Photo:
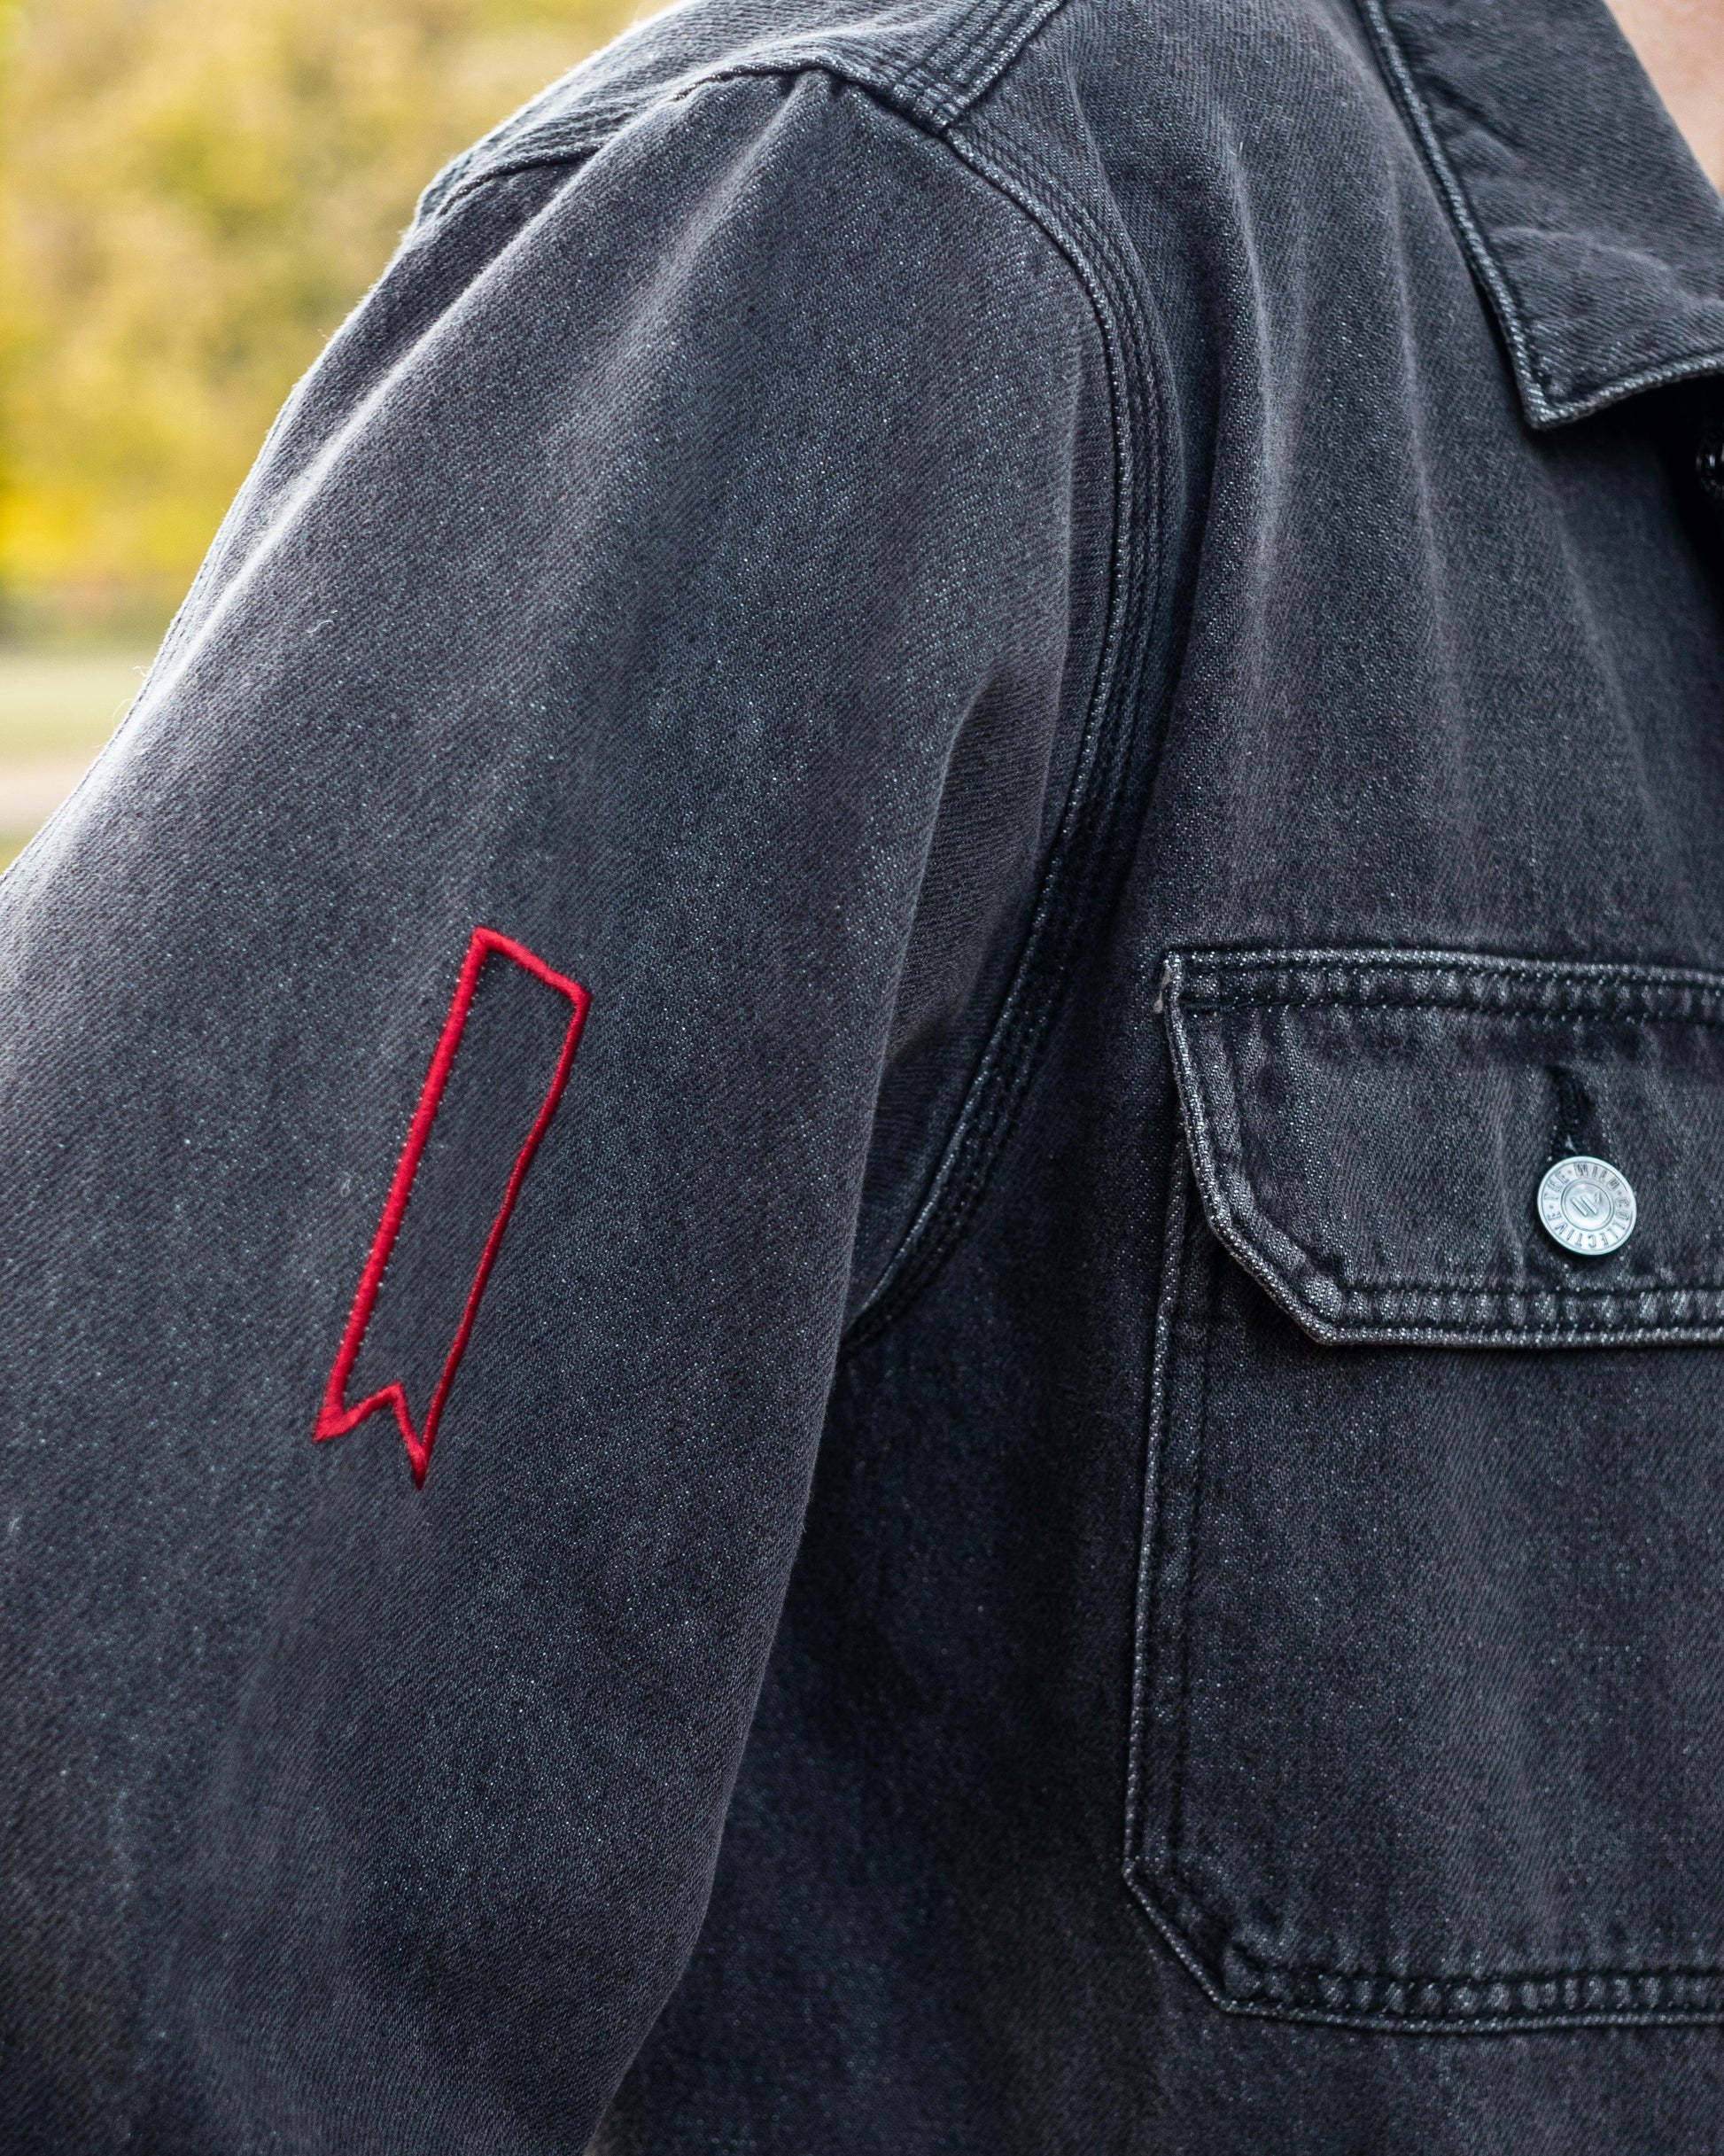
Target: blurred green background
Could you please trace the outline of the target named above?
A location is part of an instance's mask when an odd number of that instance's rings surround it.
[[[445,160],[642,12],[630,0],[0,0],[0,862],[8,860],[67,790],[116,721],[283,396],[387,259],[424,183]]]

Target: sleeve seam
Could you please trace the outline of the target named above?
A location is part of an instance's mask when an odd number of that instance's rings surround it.
[[[1073,941],[1098,904],[1098,884],[1116,846],[1118,810],[1130,782],[1145,697],[1137,686],[1161,601],[1165,443],[1150,440],[1153,415],[1165,412],[1161,356],[1123,246],[1084,204],[1068,198],[1052,174],[995,136],[986,146],[955,129],[956,114],[937,123],[905,101],[903,79],[880,80],[846,57],[804,52],[794,57],[721,64],[674,88],[676,99],[720,82],[827,75],[945,149],[971,180],[998,198],[1062,262],[1102,348],[1114,450],[1106,621],[1074,769],[1051,846],[1030,890],[1029,914],[1013,971],[952,1121],[944,1134],[930,1133],[930,1167],[917,1206],[875,1276],[858,1295],[843,1340],[846,1356],[877,1337],[918,1295],[961,1239],[988,1186],[1039,1062],[1068,977]],[[603,129],[591,113],[578,144],[568,131],[448,190],[437,208],[493,177],[535,164],[567,162],[597,150],[642,108],[637,105]],[[996,86],[1030,39],[1028,31],[976,94]],[[1034,16],[1040,28],[1068,0],[1050,0]]]

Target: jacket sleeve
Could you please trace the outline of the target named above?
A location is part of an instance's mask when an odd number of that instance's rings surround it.
[[[1068,723],[1074,456],[1092,360],[1075,281],[1032,227],[942,146],[857,94],[814,77],[718,84],[637,119],[584,162],[493,177],[428,216],[281,418],[136,707],[87,782],[0,886],[0,1165],[6,1312],[0,1621],[0,2139],[19,2147],[528,2149],[581,2147],[689,1953],[795,1547],[841,1333],[871,1137],[911,949],[935,913],[980,953],[1011,930]],[[995,750],[959,753],[983,713]]]

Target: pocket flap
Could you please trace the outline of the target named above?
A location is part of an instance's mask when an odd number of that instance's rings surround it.
[[[1448,953],[1359,950],[1172,953],[1163,993],[1184,1131],[1204,1210],[1215,1236],[1310,1336],[1325,1343],[1502,1346],[1697,1343],[1724,1338],[1724,977],[1669,969],[1553,963]],[[1537,1195],[1547,1171],[1571,1155],[1604,1159],[1632,1186],[1637,1209],[1633,1234],[1608,1256],[1573,1255],[1541,1226]]]

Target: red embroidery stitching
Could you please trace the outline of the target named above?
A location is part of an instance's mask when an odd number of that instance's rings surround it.
[[[433,1055],[328,1382],[313,1436],[320,1442],[345,1435],[384,1405],[392,1410],[410,1459],[415,1485],[423,1487],[440,1417],[471,1331],[504,1232],[535,1154],[566,1086],[590,999],[582,985],[555,971],[524,946],[498,932],[480,926],[472,935],[446,1023]],[[548,1090],[516,1160],[485,1242],[454,1341],[426,1412],[423,1437],[413,1428],[404,1385],[397,1380],[350,1407],[345,1404],[346,1389],[367,1329],[468,1018],[484,965],[492,955],[503,955],[568,999],[573,1009]]]

